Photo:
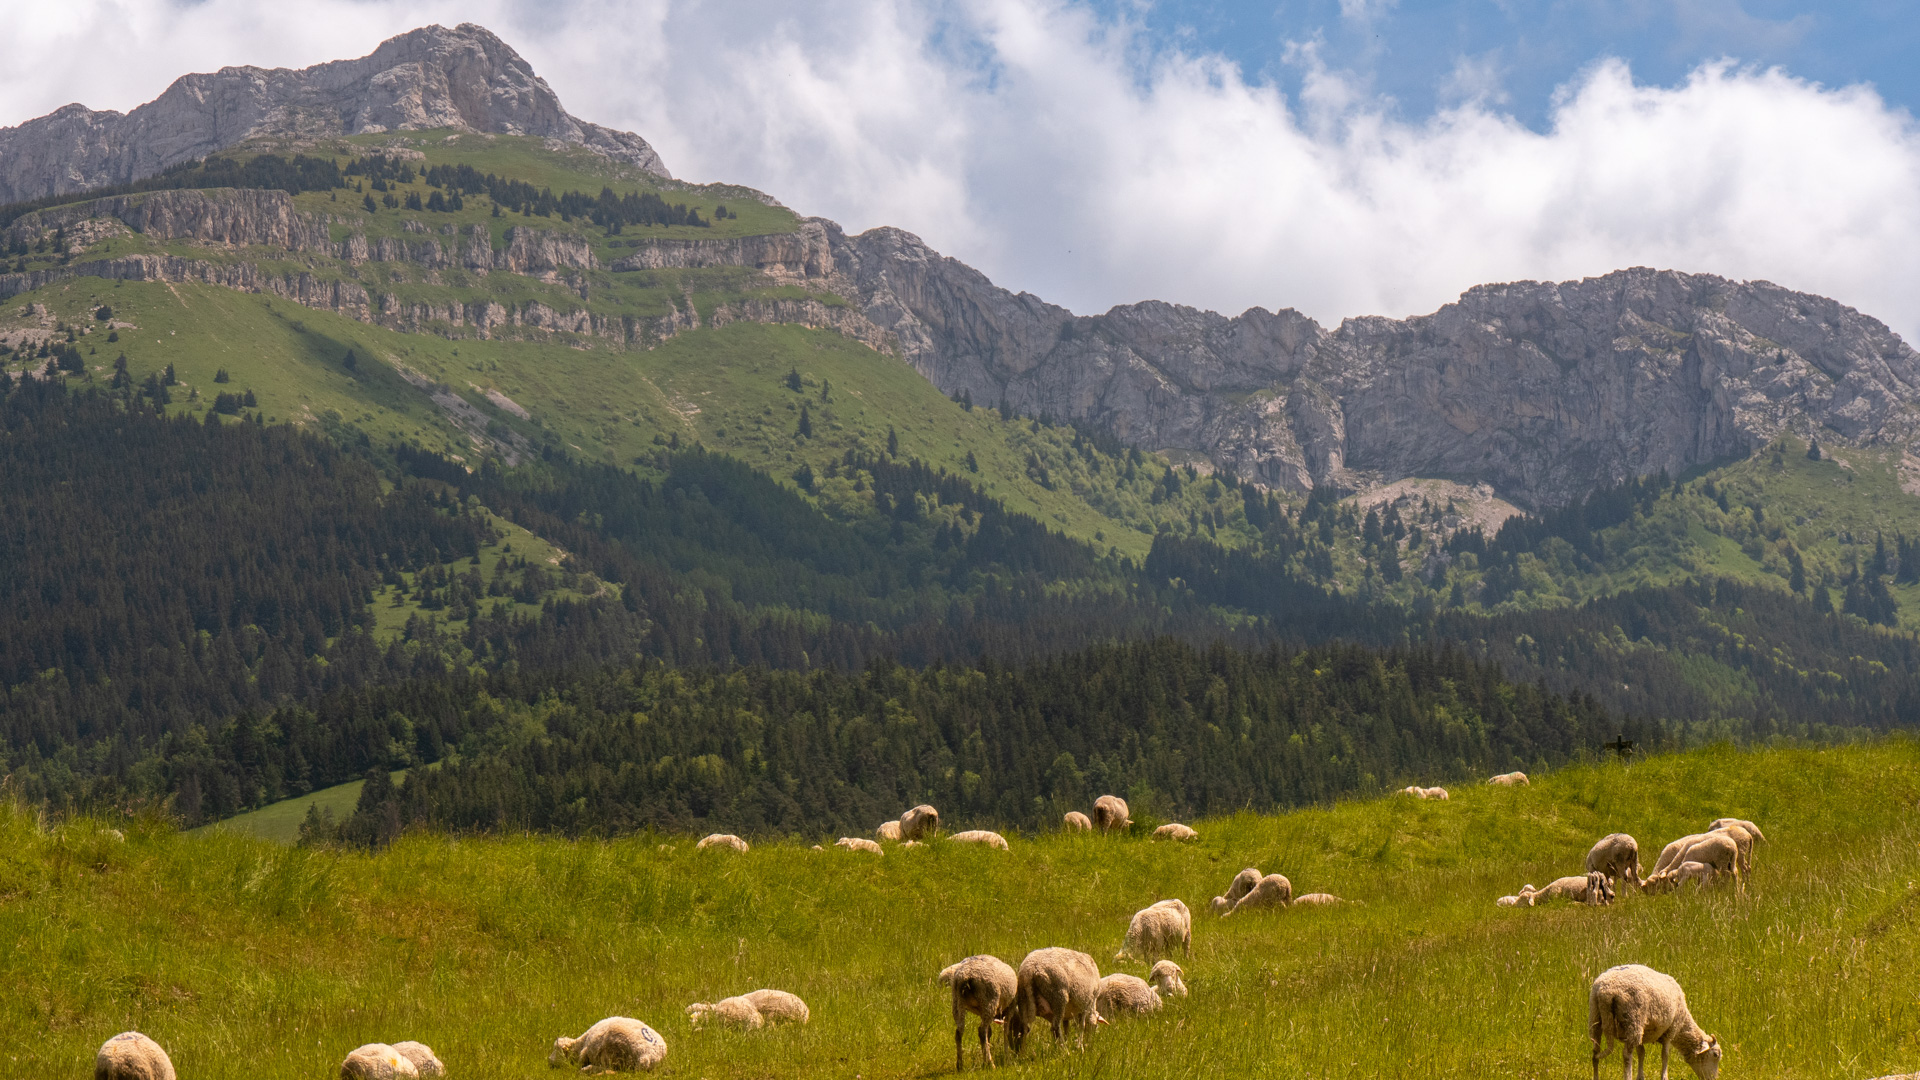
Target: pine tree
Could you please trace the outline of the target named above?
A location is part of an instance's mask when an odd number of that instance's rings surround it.
[[[887,440],[887,455],[890,457],[897,457],[899,453],[899,443],[896,431],[892,426],[889,426]]]
[[[973,450],[969,449],[966,455],[965,462],[966,466],[971,473],[979,473],[979,465],[977,459]]]
[[[784,381],[787,388],[791,391],[796,392],[800,392],[803,387],[803,383],[802,378],[798,372],[797,367],[790,370]]]
[[[807,405],[802,404],[797,425],[797,435],[802,438],[809,438],[814,434]]]
[[[378,206],[372,194],[368,194],[364,197],[363,206],[366,212],[371,213],[377,213]]]

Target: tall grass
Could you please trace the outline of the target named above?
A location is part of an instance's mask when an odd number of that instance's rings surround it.
[[[670,1075],[922,1077],[952,1069],[952,1031],[938,968],[974,951],[1014,961],[1043,944],[1082,948],[1111,971],[1112,956],[1134,909],[1176,895],[1197,910],[1189,998],[1148,1019],[1115,1021],[1078,1054],[1035,1041],[1013,1069],[1040,1077],[1585,1075],[1585,990],[1593,975],[1618,962],[1646,962],[1681,979],[1698,1019],[1728,1045],[1725,1076],[1861,1077],[1920,1068],[1920,823],[1920,745],[1897,741],[1832,750],[1713,748],[1635,764],[1570,769],[1522,789],[1465,788],[1446,803],[1388,799],[1270,817],[1250,815],[1197,823],[1203,839],[1189,847],[1077,836],[1015,837],[1010,853],[939,844],[875,857],[770,843],[745,854],[694,851],[686,837],[586,841],[412,837],[377,855],[300,850],[220,832],[183,836],[156,825],[75,821],[56,827],[17,807],[0,813],[0,1076],[85,1077],[99,1042],[123,1028],[143,1029],[167,1046],[183,1078],[326,1077],[358,1043],[418,1038],[435,1047],[456,1077],[544,1076],[546,1046],[610,1013],[640,1016],[668,1038]],[[1492,898],[1578,869],[1588,844],[1610,830],[1634,833],[1649,864],[1663,842],[1724,814],[1754,818],[1768,832],[1750,891],[1622,898],[1613,908],[1496,909]],[[747,1034],[688,1030],[684,1005],[767,985],[799,992],[814,1010],[808,1027]],[[1244,865],[1289,874],[1298,891],[1333,891],[1364,906],[1211,917],[1204,905]]]

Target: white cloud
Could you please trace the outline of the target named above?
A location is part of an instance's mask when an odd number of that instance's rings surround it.
[[[27,44],[0,77],[0,114],[10,123],[75,99],[123,108],[154,96],[176,72],[231,63],[300,64],[366,52],[382,36],[429,20],[486,22],[522,50],[578,116],[643,132],[681,177],[747,182],[854,229],[899,224],[999,280],[1085,312],[1152,297],[1234,312],[1248,305],[1295,306],[1329,323],[1347,315],[1423,313],[1483,281],[1586,276],[1634,264],[1761,278],[1836,297],[1882,318],[1916,341],[1920,311],[1920,132],[1866,87],[1830,89],[1779,72],[1712,63],[1671,88],[1636,85],[1624,64],[1599,62],[1561,88],[1546,131],[1531,131],[1500,110],[1497,93],[1462,94],[1463,103],[1414,123],[1342,76],[1313,68],[1294,99],[1212,57],[1141,48],[1132,25],[1103,24],[1084,8],[1053,0],[823,0],[803,7],[772,0],[572,0],[566,3],[321,1],[263,9],[235,0],[177,6],[164,0],[98,0],[75,8],[50,5],[12,30]]]

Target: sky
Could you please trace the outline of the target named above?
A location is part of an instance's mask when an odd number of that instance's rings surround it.
[[[176,75],[228,65],[297,66],[368,53],[384,37],[424,23],[481,22],[522,52],[576,116],[644,134],[680,178],[746,183],[852,230],[901,227],[1004,284],[1085,313],[1152,298],[1222,311],[1295,307],[1330,326],[1346,316],[1424,314],[1480,282],[1573,279],[1636,264],[1758,280],[1833,296],[1920,340],[1920,71],[1920,16],[1910,2],[1813,3],[1767,0],[754,0],[68,0],[10,11],[10,61],[0,72],[0,126],[73,102],[124,110],[157,96]]]

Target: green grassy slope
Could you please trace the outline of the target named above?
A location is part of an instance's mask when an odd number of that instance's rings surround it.
[[[353,814],[365,781],[357,780],[315,791],[303,796],[285,800],[190,831],[200,835],[210,830],[225,830],[281,844],[292,844],[298,837],[300,826],[312,805],[332,814],[336,820],[344,820]],[[396,785],[404,778],[407,770],[398,770],[391,774]]]
[[[1613,963],[1646,962],[1681,979],[1697,1018],[1728,1045],[1724,1076],[1852,1078],[1912,1069],[1920,1050],[1911,985],[1920,972],[1919,746],[1898,742],[1821,751],[1712,749],[1634,764],[1572,768],[1522,789],[1462,788],[1448,804],[1389,799],[1279,816],[1199,822],[1200,842],[1178,847],[1131,838],[1015,837],[1009,853],[936,844],[874,857],[774,843],[745,854],[694,851],[688,837],[640,837],[614,842],[414,837],[377,856],[292,849],[223,831],[185,837],[135,823],[122,843],[89,820],[49,829],[21,811],[0,810],[1,971],[12,990],[0,1003],[0,1068],[12,1075],[83,1075],[99,1042],[132,1027],[161,1039],[184,1077],[323,1076],[359,1042],[416,1038],[431,1044],[459,1077],[544,1076],[547,1045],[611,1013],[646,1018],[670,1042],[669,1075],[920,1077],[952,1068],[952,1030],[938,968],[975,951],[1017,960],[1030,948],[1059,944],[1091,952],[1104,970],[1145,970],[1111,961],[1132,910],[1177,895],[1197,910],[1188,999],[1097,1031],[1084,1054],[1033,1042],[1015,1071],[1043,1076],[1586,1076],[1586,986]],[[1724,813],[1754,818],[1768,831],[1750,892],[1623,897],[1613,908],[1496,909],[1493,898],[1577,869],[1591,840],[1613,829],[1635,833],[1647,851]],[[683,1006],[762,986],[790,988],[813,1006],[808,1027],[749,1034],[689,1031]],[[1243,865],[1289,874],[1297,891],[1333,891],[1365,906],[1210,917],[1204,903]]]

